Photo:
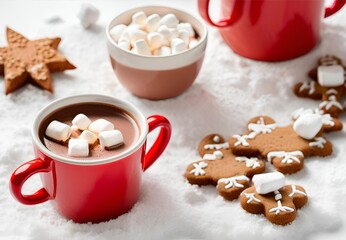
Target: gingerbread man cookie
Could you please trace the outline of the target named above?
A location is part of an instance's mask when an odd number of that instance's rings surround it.
[[[216,185],[220,195],[224,197],[225,199],[230,200],[236,199],[243,190],[248,187],[250,178],[255,174],[262,173],[265,169],[265,162],[254,157],[249,158],[241,156],[234,156],[230,150],[229,143],[225,141],[221,135],[215,134],[211,134],[204,138],[199,145],[199,153],[203,160],[191,163],[186,169],[185,176],[191,184],[204,185]]]
[[[296,185],[286,185],[282,184],[281,179],[276,178],[270,179],[278,173],[269,173],[267,174],[260,174],[253,177],[254,186],[250,187],[243,191],[239,197],[242,208],[248,212],[254,214],[264,214],[265,216],[271,223],[279,225],[285,225],[290,223],[297,217],[297,209],[301,208],[307,203],[308,199],[306,192],[303,187]],[[261,184],[266,185],[261,188]],[[262,191],[267,190],[269,191]]]
[[[322,119],[318,125],[318,123],[305,126],[306,121],[300,121],[305,119],[309,120],[310,116],[304,115],[299,122],[295,122],[299,126],[294,129],[293,125],[284,126],[284,127],[277,126],[274,120],[267,116],[261,116],[251,119],[248,125],[248,129],[244,135],[234,135],[229,141],[232,152],[236,155],[251,157],[260,157],[265,158],[274,165],[277,170],[285,174],[289,174],[294,173],[302,169],[304,165],[304,158],[311,156],[326,156],[332,154],[332,144],[323,137]]]
[[[9,28],[7,28],[7,35],[8,47],[0,48],[0,75],[4,74],[5,82],[5,92],[8,94],[18,89],[29,82],[41,88],[51,92],[53,91],[52,84],[52,80],[50,72],[58,72],[70,69],[74,69],[76,68],[57,51],[57,48],[61,40],[60,38],[47,38],[31,41],[20,34]]]
[[[346,93],[346,68],[338,57],[327,55],[318,60],[318,67],[315,68],[309,71],[308,75],[312,80],[296,84],[294,88],[295,94],[300,97],[304,97],[318,100],[323,99],[319,106],[319,107],[324,113],[328,113],[337,118],[339,114],[345,110],[345,106],[343,106],[342,101]]]

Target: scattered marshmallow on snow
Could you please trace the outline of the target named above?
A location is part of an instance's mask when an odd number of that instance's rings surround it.
[[[170,13],[163,16],[156,14],[152,14],[148,16],[144,12],[140,11],[132,15],[132,22],[127,26],[123,24],[115,25],[109,32],[112,38],[121,49],[128,50],[137,54],[148,56],[166,56],[184,51],[184,50],[195,47],[198,43],[194,29],[190,23],[183,22],[179,22],[179,20],[174,14]]]
[[[89,27],[93,24],[96,23],[99,18],[100,13],[98,9],[92,5],[91,4],[83,3],[77,16],[79,19],[81,24],[85,29]]]

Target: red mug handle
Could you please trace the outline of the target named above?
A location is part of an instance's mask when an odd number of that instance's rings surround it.
[[[46,190],[47,189],[42,188],[30,195],[26,195],[22,193],[22,188],[26,180],[30,178],[34,174],[42,172],[50,172],[50,167],[46,163],[46,162],[39,158],[30,161],[23,164],[16,169],[12,175],[10,181],[10,192],[20,203],[28,205],[32,205],[42,203],[50,199],[51,198]]]
[[[154,115],[147,118],[148,123],[149,127],[149,133],[155,129],[160,127],[160,131],[157,138],[150,149],[149,149],[144,158],[142,163],[143,169],[143,171],[147,170],[157,159],[162,153],[165,149],[167,145],[169,142],[171,135],[171,127],[170,123],[165,117],[158,115]]]
[[[242,13],[244,2],[244,0],[235,0],[232,13],[231,13],[229,18],[221,20],[217,23],[216,23],[210,18],[209,11],[209,1],[211,0],[198,0],[198,9],[200,14],[204,20],[208,22],[212,26],[221,28],[230,26],[240,19]]]
[[[332,15],[338,11],[346,4],[346,0],[334,0],[334,2],[330,5],[332,6],[326,7],[325,11],[325,15],[324,17],[326,18]]]

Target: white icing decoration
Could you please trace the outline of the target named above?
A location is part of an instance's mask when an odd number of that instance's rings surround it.
[[[326,108],[324,109],[328,110],[332,107],[335,107],[341,110],[343,110],[343,107],[341,103],[336,100],[336,96],[334,95],[332,95],[327,98],[329,99],[324,101],[318,106],[321,108]]]
[[[335,126],[334,118],[330,116],[332,115],[329,114],[321,114],[322,120],[323,125],[328,125],[333,127],[334,126]]]
[[[241,145],[243,146],[247,146],[251,145],[246,141],[249,139],[254,139],[257,134],[254,132],[252,132],[248,135],[242,135],[244,136],[237,135],[233,135],[232,137],[237,139],[237,140],[234,145],[235,146]]]
[[[322,137],[317,137],[313,139],[314,141],[309,143],[309,146],[312,147],[324,148],[324,146],[327,141]]]
[[[282,199],[282,197],[281,193],[277,190],[274,191],[275,196],[275,200],[277,201]]]
[[[206,171],[205,173],[205,170],[202,170],[208,166],[208,164],[204,162],[198,162],[200,163],[195,163],[193,164],[194,168],[194,169],[190,171],[190,173],[195,175],[196,176],[205,175]]]
[[[260,203],[261,201],[257,198],[255,197],[255,193],[248,193],[244,192],[243,194],[244,194],[246,198],[248,198],[247,202],[248,204],[254,201]]]
[[[223,158],[223,153],[220,151],[214,151],[213,154],[204,154],[203,159],[204,160],[219,160]]]
[[[216,135],[213,137],[213,141],[216,143],[219,143],[220,141],[220,137]]]
[[[326,65],[334,65],[338,64],[337,60],[330,56],[326,56],[322,58],[321,59],[321,65],[325,66]]]
[[[258,158],[252,157],[253,158],[243,157],[235,157],[235,160],[240,162],[244,162],[246,163],[246,167],[252,168],[254,169],[258,167],[260,167],[260,163],[258,162]]]
[[[338,94],[337,90],[333,89],[330,89],[326,91],[327,95],[337,95]]]
[[[213,149],[217,150],[224,149],[229,149],[229,143],[227,142],[219,144],[206,144],[204,147],[205,150],[215,150]]]
[[[276,151],[272,152],[269,152],[267,156],[269,162],[272,162],[273,158],[277,157],[280,158],[284,158],[281,160],[281,164],[282,163],[290,164],[294,162],[300,163],[300,161],[298,157],[299,156],[303,158],[304,158],[304,154],[300,151],[284,152],[286,151]]]
[[[270,133],[276,128],[276,124],[265,124],[263,117],[261,117],[257,123],[258,124],[253,123],[249,123],[248,128],[251,131],[255,132],[257,134],[261,133],[265,134]]]
[[[305,81],[307,82],[302,82],[304,83],[300,86],[299,91],[300,92],[305,91],[303,90],[307,89],[309,90],[308,94],[311,95],[315,93],[316,89],[315,84],[317,84],[313,81]]]
[[[238,176],[229,178],[222,178],[218,180],[218,186],[221,183],[225,183],[225,189],[228,189],[234,187],[239,188],[243,188],[244,186],[244,185],[237,182],[238,181],[244,180],[249,181],[249,178],[244,175],[240,175],[242,176]]]
[[[291,185],[292,191],[288,196],[291,197],[293,197],[295,193],[296,194],[300,194],[306,196],[308,195],[304,192],[299,190],[297,190],[295,185]]]
[[[286,206],[282,206],[282,204],[280,200],[278,202],[277,200],[278,206],[269,210],[270,213],[275,212],[276,216],[277,215],[281,212],[294,212],[294,209]]]

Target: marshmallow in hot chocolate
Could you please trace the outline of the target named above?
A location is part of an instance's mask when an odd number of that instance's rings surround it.
[[[151,56],[166,56],[179,53],[188,49],[196,46],[199,42],[192,25],[186,22],[180,22],[176,15],[169,13],[163,16],[156,14],[154,14],[147,16],[144,12],[140,11],[132,15],[132,21],[128,26],[121,24],[114,26],[110,31],[110,35],[120,48],[127,50],[140,55]]]
[[[124,140],[122,133],[118,130],[114,130],[114,126],[113,123],[104,119],[98,119],[92,122],[85,114],[81,113],[75,116],[72,121],[72,127],[66,124],[56,120],[50,122],[45,131],[45,135],[49,138],[57,142],[63,143],[68,141],[68,156],[75,157],[88,157],[90,151],[89,147],[93,147],[98,139],[99,146],[107,150],[113,149],[123,144]],[[73,135],[71,133],[73,128]]]
[[[71,134],[71,129],[68,125],[63,123],[56,120],[53,120],[47,127],[45,133],[46,136],[53,140],[60,142],[64,142],[69,139],[69,138]]]

